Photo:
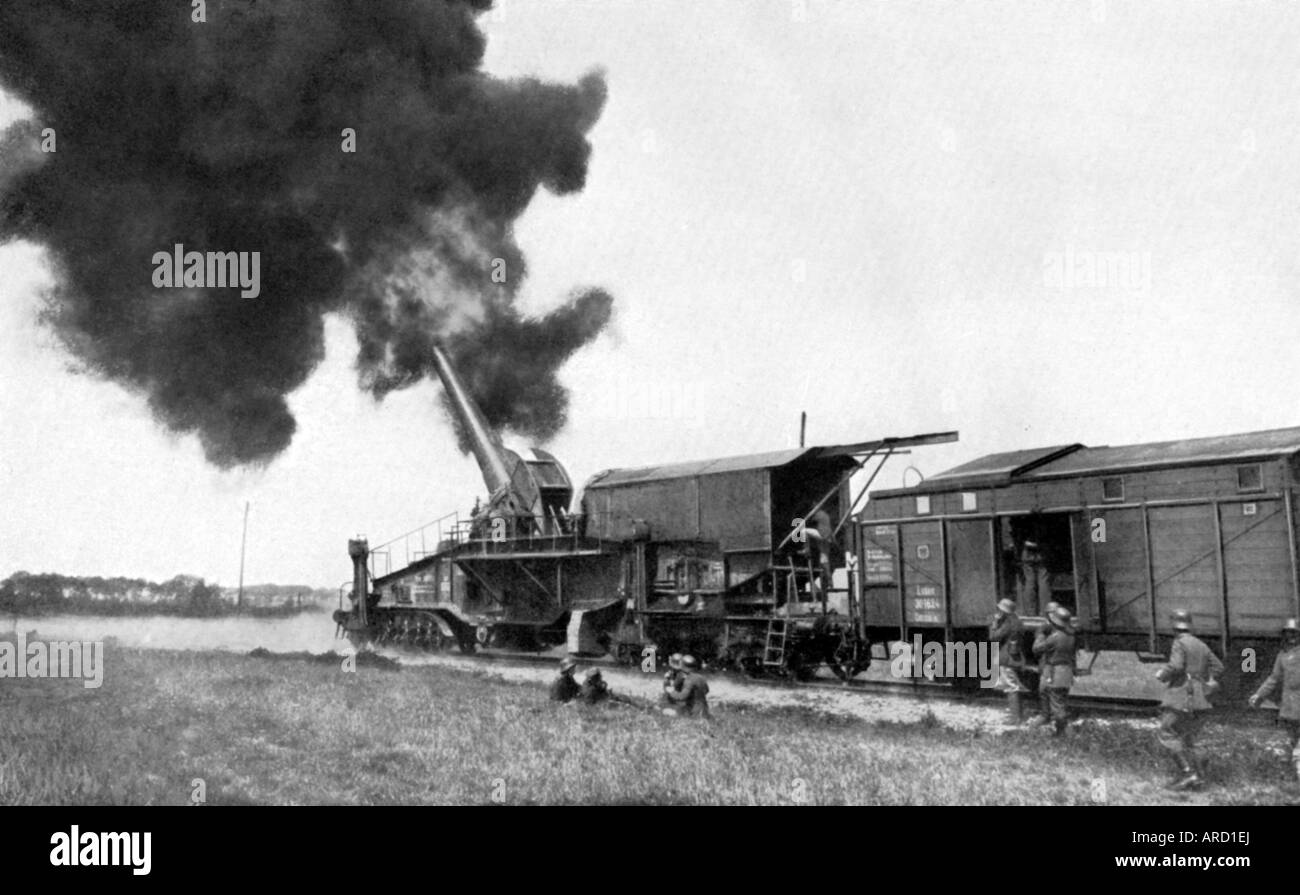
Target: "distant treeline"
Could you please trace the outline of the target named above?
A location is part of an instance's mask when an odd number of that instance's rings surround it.
[[[285,617],[304,611],[321,611],[324,603],[337,596],[333,592],[304,586],[258,585],[244,587],[242,608],[236,605],[237,589],[225,588],[195,576],[179,575],[161,584],[140,579],[66,576],[52,573],[17,572],[0,582],[0,614],[33,616],[62,614],[123,616],[142,615],[169,615],[193,617],[218,617],[237,613],[266,617]]]

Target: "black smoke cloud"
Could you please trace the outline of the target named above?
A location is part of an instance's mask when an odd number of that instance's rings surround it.
[[[559,310],[540,318],[524,317],[514,303],[526,266],[511,229],[540,186],[560,195],[583,188],[591,148],[586,136],[605,103],[605,84],[598,73],[570,85],[492,78],[479,69],[486,41],[475,20],[491,0],[208,0],[206,24],[191,22],[191,4],[165,0],[6,0],[0,6],[0,85],[33,107],[36,116],[0,138],[0,240],[29,239],[48,248],[57,274],[43,316],[82,367],[143,394],[157,419],[172,431],[197,434],[210,462],[222,467],[268,461],[289,444],[296,426],[285,399],[323,359],[323,315],[347,314],[359,335],[359,381],[377,397],[431,375],[431,340],[443,339],[492,424],[545,440],[564,424],[568,395],[555,376],[562,361],[600,332],[611,314],[611,299],[600,289],[573,294]],[[154,289],[152,256],[177,243],[189,250],[261,252],[261,296],[249,300],[228,289]],[[34,150],[38,130],[55,128],[58,152],[42,155]],[[343,128],[355,128],[357,153],[341,152]]]

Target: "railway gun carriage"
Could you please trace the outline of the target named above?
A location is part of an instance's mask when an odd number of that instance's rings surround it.
[[[373,549],[361,538],[348,544],[353,563],[352,606],[334,613],[339,626],[354,642],[397,643],[435,650],[454,644],[467,653],[488,645],[538,651],[565,644],[570,653],[639,662],[650,655],[688,651],[719,666],[807,678],[823,663],[847,679],[866,667],[871,657],[847,548],[852,538],[850,480],[855,472],[914,446],[954,441],[957,433],[942,433],[597,473],[575,496],[567,473],[554,456],[535,448],[517,453],[505,447],[487,424],[441,347],[433,353],[456,422],[469,443],[490,495],[466,517],[451,515]]]
[[[1196,633],[1225,657],[1229,675],[1240,674],[1242,650],[1256,649],[1259,667],[1267,668],[1283,619],[1300,614],[1295,503],[1300,481],[1300,427],[1228,436],[1117,447],[1057,446],[989,455],[904,489],[875,490],[857,522],[861,556],[860,597],[868,637],[874,640],[983,640],[997,598],[1014,598],[1022,616],[1041,616],[1051,600],[1075,613],[1083,647],[1089,650],[1130,650],[1149,660],[1166,655],[1173,633],[1169,617],[1174,608],[1192,612]]]

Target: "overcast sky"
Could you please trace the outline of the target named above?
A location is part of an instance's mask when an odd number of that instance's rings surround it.
[[[1300,425],[1291,387],[1300,377],[1297,247],[1300,243],[1300,12],[1285,2],[967,2],[731,0],[509,0],[484,20],[491,73],[571,81],[596,66],[607,71],[610,99],[591,137],[595,149],[585,192],[562,198],[541,193],[517,230],[532,271],[522,303],[541,312],[578,285],[605,285],[617,298],[612,331],[569,363],[562,376],[573,392],[569,429],[550,446],[579,482],[600,469],[792,447],[805,408],[811,444],[959,428],[959,444],[920,450],[882,473],[878,485],[897,486],[907,462],[930,474],[991,451],[1060,443],[1116,444]],[[18,570],[163,578],[184,572],[235,583],[243,500],[252,501],[246,580],[335,586],[349,577],[346,540],[361,532],[377,543],[472,502],[483,488],[472,460],[459,454],[430,382],[375,403],[355,387],[355,341],[345,320],[329,321],[327,359],[290,403],[300,426],[291,447],[265,470],[222,473],[206,465],[196,439],[167,435],[122,387],[75,374],[34,317],[50,277],[37,246],[0,246],[0,576]],[[0,124],[26,114],[12,99],[0,96]]]

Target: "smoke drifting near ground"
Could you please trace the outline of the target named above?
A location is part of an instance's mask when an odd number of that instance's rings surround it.
[[[0,240],[29,239],[48,248],[57,274],[44,316],[83,369],[121,383],[144,396],[161,425],[198,436],[209,461],[222,467],[269,461],[289,444],[296,426],[285,399],[323,359],[325,313],[349,315],[359,336],[359,382],[378,398],[432,374],[431,341],[443,339],[491,424],[544,440],[563,427],[568,397],[555,375],[562,361],[597,335],[611,316],[611,298],[601,290],[576,291],[560,309],[540,319],[522,317],[514,300],[527,269],[511,228],[540,186],[560,195],[583,188],[591,146],[586,137],[606,101],[604,79],[594,72],[572,85],[492,78],[479,69],[486,41],[475,20],[490,0],[208,0],[205,23],[192,22],[190,4],[166,0],[5,0],[0,6],[0,85],[36,110],[0,140]],[[261,295],[247,300],[234,288],[155,289],[152,257],[178,243],[188,250],[261,252]],[[58,152],[42,155],[35,146],[41,128],[55,128]],[[344,127],[356,131],[356,153],[342,152]]]

